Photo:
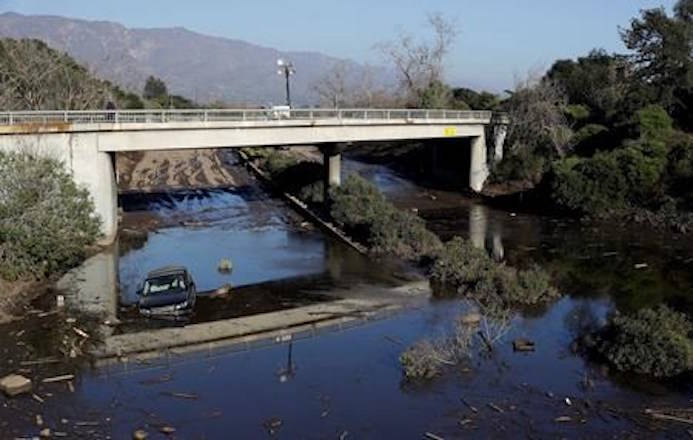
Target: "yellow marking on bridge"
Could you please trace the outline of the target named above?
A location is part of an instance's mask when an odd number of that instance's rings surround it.
[[[457,127],[445,127],[444,130],[444,136],[449,137],[453,137],[458,135],[458,131]]]

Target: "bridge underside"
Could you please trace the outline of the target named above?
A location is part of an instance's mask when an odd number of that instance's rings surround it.
[[[447,139],[446,145],[455,144],[462,148],[469,148],[469,188],[480,191],[488,175],[485,121],[471,121],[467,123],[428,120],[423,123],[409,121],[370,123],[361,120],[357,123],[321,121],[282,121],[270,123],[255,122],[230,124],[226,123],[91,124],[31,127],[13,126],[0,128],[0,151],[26,151],[53,157],[65,163],[78,184],[83,185],[89,190],[102,223],[104,242],[113,241],[117,231],[117,192],[113,157],[115,152],[191,149],[281,146],[290,145],[314,145],[320,147],[324,156],[326,184],[340,185],[340,155],[344,145],[357,142],[404,141]]]

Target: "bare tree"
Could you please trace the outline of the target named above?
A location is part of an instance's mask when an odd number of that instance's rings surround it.
[[[445,19],[441,14],[437,13],[428,16],[428,24],[434,34],[431,40],[417,41],[411,34],[401,33],[397,40],[383,43],[378,46],[383,55],[394,64],[398,75],[401,90],[410,104],[419,105],[422,97],[427,89],[432,85],[438,83],[443,83],[445,57],[449,52],[458,34],[456,23]]]
[[[335,108],[343,107],[347,103],[349,88],[348,84],[349,68],[345,61],[339,61],[322,77],[314,87],[320,98],[321,105],[326,105]]]
[[[7,110],[79,110],[91,108],[102,107],[109,91],[107,85],[102,81],[95,79],[88,70],[78,64],[69,56],[51,49],[43,42],[36,40],[19,40],[5,39],[0,42],[0,108]]]
[[[535,149],[537,147],[547,148],[553,153],[562,156],[568,151],[572,132],[570,126],[564,113],[564,109],[568,103],[567,97],[563,91],[552,82],[535,75],[530,74],[527,79],[518,82],[506,104],[506,108],[510,121],[508,132],[508,144],[511,150],[516,151],[527,148]]]

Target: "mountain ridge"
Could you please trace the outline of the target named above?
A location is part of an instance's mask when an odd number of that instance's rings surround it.
[[[63,17],[54,15],[25,15],[12,12],[0,13],[0,37],[21,38],[35,38],[45,41],[49,46],[68,53],[81,63],[85,64],[98,75],[132,91],[141,91],[148,75],[163,78],[172,93],[183,95],[201,103],[220,102],[255,105],[280,104],[284,102],[285,82],[277,73],[276,59],[282,57],[292,60],[298,72],[292,79],[292,98],[295,105],[317,104],[318,98],[313,86],[337,63],[344,62],[349,67],[351,83],[364,74],[367,68],[353,61],[330,56],[316,51],[282,51],[239,39],[206,35],[181,26],[157,28],[130,28],[116,22]],[[381,85],[387,82],[385,68],[376,68],[375,72],[381,79]]]

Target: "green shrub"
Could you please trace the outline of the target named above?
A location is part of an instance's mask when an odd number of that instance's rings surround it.
[[[311,184],[304,186],[298,190],[297,194],[298,198],[307,203],[314,204],[322,204],[324,201],[324,185],[323,181],[318,181]]]
[[[80,263],[85,256],[86,247],[94,243],[99,234],[100,220],[95,216],[93,204],[86,190],[78,188],[60,162],[52,159],[36,157],[25,153],[0,153],[0,276],[10,281],[22,278],[43,278],[70,268]]]
[[[573,123],[578,123],[586,120],[590,118],[591,112],[588,106],[580,104],[573,104],[565,107],[565,112],[569,119]]]
[[[495,182],[502,182],[516,180],[538,183],[541,179],[544,173],[547,162],[544,156],[531,149],[525,148],[517,151],[506,154],[502,160],[495,164],[491,172],[491,180]]]
[[[434,264],[431,271],[431,280],[443,286],[452,288],[461,293],[472,290],[483,280],[492,278],[495,270],[496,264],[484,251],[476,248],[469,242],[455,236],[450,242],[446,243],[444,250]]]
[[[545,303],[558,297],[558,292],[553,288],[549,275],[540,268],[536,266],[528,270],[518,270],[495,262],[483,250],[475,248],[472,244],[457,237],[446,244],[439,257],[435,262],[431,271],[431,279],[433,284],[447,292],[453,292],[471,297],[484,304],[489,304],[500,301],[504,307],[536,305]]]
[[[620,209],[625,207],[628,188],[626,179],[621,171],[618,160],[612,153],[598,153],[592,158],[588,159],[568,158],[557,161],[553,164],[551,181],[551,197],[556,204],[570,210],[594,214],[600,214],[613,209]]]
[[[685,315],[674,311],[664,305],[653,309],[643,309],[633,314],[624,315],[616,314],[612,316],[606,328],[600,336],[601,341],[597,348],[618,370],[660,377],[673,377],[693,368],[693,341],[690,337],[693,327]]]
[[[341,186],[336,188],[331,188],[330,195],[332,203],[331,210],[331,215],[334,220],[348,228],[355,228],[365,225],[370,225],[376,222],[384,213],[390,209],[389,203],[376,187],[365,179],[356,175],[351,175],[343,181]]]
[[[369,244],[373,252],[377,254],[394,255],[409,260],[418,260],[422,258],[434,258],[442,248],[442,244],[436,235],[427,229],[424,221],[413,213],[405,212],[393,208],[388,210],[371,225]]]
[[[275,149],[271,149],[266,155],[263,161],[262,166],[273,178],[290,167],[297,165],[298,161],[293,155],[283,154]]]
[[[596,151],[609,146],[609,141],[610,133],[608,128],[602,125],[596,124],[587,124],[574,133],[571,142],[574,146],[573,148],[576,154],[583,156],[592,156]]]
[[[432,259],[442,247],[440,240],[432,233],[426,229],[425,222],[417,216],[411,213],[400,211],[383,196],[375,186],[360,176],[352,175],[347,178],[340,187],[333,188],[330,192],[331,200],[331,216],[351,234],[361,241],[366,242],[373,253],[394,255],[404,259],[417,260],[427,257]]]
[[[673,129],[673,121],[664,108],[657,105],[650,105],[639,110],[636,115],[638,122],[641,139],[654,140],[664,140],[669,137]]]

